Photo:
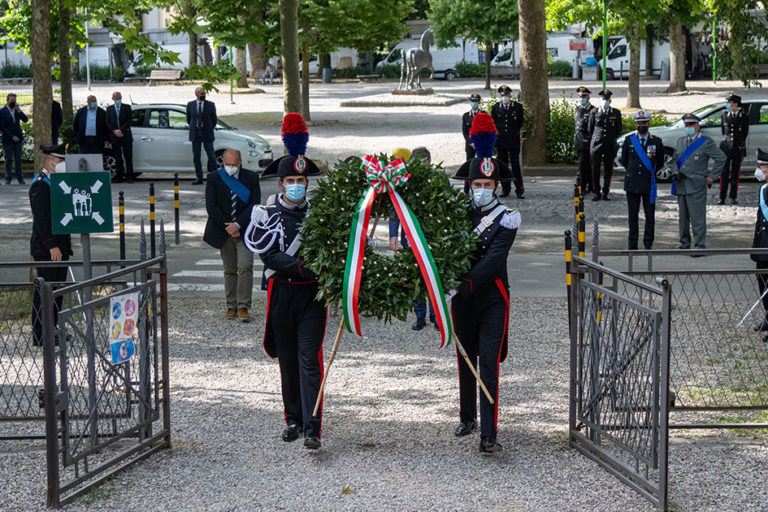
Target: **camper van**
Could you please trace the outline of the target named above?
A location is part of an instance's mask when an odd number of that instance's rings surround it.
[[[613,47],[608,53],[606,61],[606,78],[609,80],[627,78],[629,74],[629,43],[623,36]],[[662,60],[668,60],[670,51],[668,42],[662,42],[654,41],[653,46],[653,69],[649,70],[645,70],[646,56],[646,39],[640,41],[640,76],[659,76],[661,72]]]
[[[449,79],[459,76],[455,68],[457,63],[461,62],[475,64],[479,63],[479,50],[476,42],[472,41],[461,41],[461,39],[456,39],[458,46],[443,48],[431,47],[430,52],[432,56],[432,64],[434,71],[433,78],[442,78]],[[384,65],[401,65],[403,52],[409,49],[419,47],[419,40],[407,40],[397,44],[385,59],[377,63],[377,67]]]

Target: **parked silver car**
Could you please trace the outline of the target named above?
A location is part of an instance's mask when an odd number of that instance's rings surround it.
[[[756,151],[758,147],[768,150],[768,99],[743,100],[743,108],[749,115],[750,126],[746,146],[746,155],[742,164],[741,173],[745,175],[752,175],[756,162]],[[728,102],[723,102],[704,106],[692,112],[701,118],[701,133],[710,137],[719,145],[722,138],[721,128],[722,122],[722,113],[728,106]],[[677,139],[683,135],[684,126],[682,118],[666,126],[650,127],[650,133],[663,139],[665,154],[665,167],[669,166]],[[635,133],[634,131],[621,136],[618,140],[620,150],[616,160],[616,167],[620,167],[620,153],[624,138]]]
[[[173,104],[137,104],[132,106],[133,157],[135,173],[150,172],[173,172],[194,174],[194,166],[192,160],[192,146],[188,136],[188,125],[186,119],[186,106]],[[236,129],[219,119],[215,132],[214,150],[217,158],[217,168],[222,165],[221,158],[225,149],[231,148],[239,150],[242,156],[242,167],[260,173],[272,162],[273,158],[269,143],[259,136],[250,132]],[[116,163],[112,153],[105,151],[104,166],[114,177],[116,173]],[[203,169],[206,169],[207,158],[203,150],[202,155]]]

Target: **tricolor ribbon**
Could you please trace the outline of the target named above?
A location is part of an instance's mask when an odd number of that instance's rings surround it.
[[[367,231],[374,200],[378,194],[388,193],[416,259],[427,288],[437,324],[441,333],[441,348],[450,343],[452,336],[452,325],[439,274],[433,257],[418,220],[412,211],[395,189],[407,182],[410,176],[401,157],[383,167],[376,157],[368,155],[363,160],[362,168],[366,173],[368,188],[356,207],[351,228],[344,274],[343,288],[344,292],[343,307],[345,325],[349,331],[361,336],[361,331],[358,306],[360,284],[362,273]]]

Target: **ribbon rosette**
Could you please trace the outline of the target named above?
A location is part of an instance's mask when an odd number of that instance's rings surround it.
[[[356,207],[351,229],[345,267],[343,287],[343,308],[345,325],[349,331],[361,336],[361,332],[358,305],[367,230],[374,201],[377,195],[387,193],[392,201],[396,213],[402,225],[408,241],[414,253],[429,294],[430,301],[435,312],[436,321],[441,333],[441,348],[450,343],[452,335],[452,327],[440,277],[432,255],[418,220],[412,211],[395,189],[406,183],[410,177],[403,160],[399,158],[383,167],[376,157],[368,155],[363,160],[362,168],[366,173],[368,188]]]

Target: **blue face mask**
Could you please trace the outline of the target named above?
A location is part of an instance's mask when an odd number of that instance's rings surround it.
[[[484,206],[490,203],[493,199],[493,190],[489,189],[479,188],[481,189],[473,189],[473,200],[476,205],[480,207]]]
[[[120,107],[122,102],[120,101],[122,100],[115,100],[114,102],[115,106],[119,108]]]
[[[471,108],[474,110],[478,109],[479,103],[477,102],[471,102]]]
[[[685,127],[684,130],[685,135],[689,136],[689,137],[694,135],[696,132],[695,128],[693,127]]]
[[[98,103],[94,101],[95,102],[91,102],[90,106],[92,109],[96,109],[98,107]]]
[[[580,99],[580,103],[582,106],[586,106],[588,102],[588,99],[586,98],[582,98]]]
[[[306,186],[302,184],[290,184],[285,186],[286,191],[285,194],[286,198],[294,202],[299,202],[303,200],[306,194]]]

